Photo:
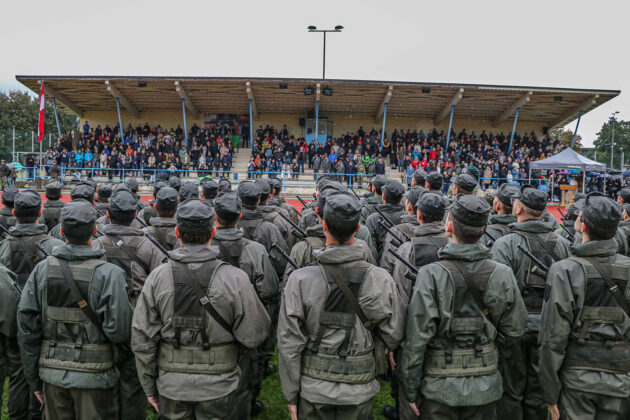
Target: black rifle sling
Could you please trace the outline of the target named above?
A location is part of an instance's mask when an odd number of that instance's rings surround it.
[[[178,263],[187,278],[192,289],[201,304],[211,317],[224,328],[227,332],[232,333],[232,327],[215,309],[210,302],[206,294],[202,289],[200,283],[190,269],[186,263]],[[211,277],[213,278],[218,269],[223,264],[219,264],[214,270]]]
[[[611,293],[618,305],[622,308],[626,315],[630,316],[630,305],[616,283],[612,280],[608,268],[593,259],[586,260],[598,271],[606,285],[608,289]]]

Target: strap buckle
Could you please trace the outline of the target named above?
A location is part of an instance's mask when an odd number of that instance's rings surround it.
[[[208,304],[209,302],[209,300],[207,296],[204,296],[199,299],[200,303],[204,306]]]
[[[206,351],[210,349],[210,343],[208,342],[203,342],[202,344],[202,348],[205,352]]]
[[[347,350],[341,350],[341,348],[338,352],[338,355],[343,358],[346,358],[348,355],[349,354]]]
[[[452,349],[447,349],[445,350],[444,351],[445,357],[445,361],[447,364],[451,364],[453,361],[453,354]]]
[[[480,345],[476,345],[474,349],[475,353],[475,356],[478,357],[482,354],[483,350],[482,346]]]
[[[78,304],[80,308],[86,308],[84,307],[88,306],[87,302],[83,299],[79,301],[78,300]]]
[[[121,240],[118,241],[114,244],[118,247],[122,247],[124,244],[125,243]]]

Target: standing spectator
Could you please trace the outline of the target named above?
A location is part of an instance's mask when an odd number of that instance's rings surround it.
[[[83,133],[84,135],[88,135],[89,133],[90,127],[87,120],[86,120],[84,125],[83,126]]]
[[[374,170],[375,175],[385,175],[385,165],[382,157],[379,157]]]

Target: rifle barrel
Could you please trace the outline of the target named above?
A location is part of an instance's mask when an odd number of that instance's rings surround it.
[[[149,241],[150,240],[166,257],[170,258],[169,255],[168,250],[161,244],[159,242],[153,235],[149,233],[145,233],[145,235]]]
[[[565,225],[563,224],[558,225],[566,232],[569,237],[572,243],[575,239],[575,236],[569,231],[567,227],[563,226]]]
[[[304,239],[308,236],[306,232],[304,231],[296,224],[291,220],[279,211],[278,215],[279,215],[293,227],[293,229],[292,233],[296,236],[301,236],[303,240]]]
[[[408,268],[411,273],[417,275],[418,271],[418,269],[412,264],[407,260],[401,256],[398,252],[390,248],[388,251],[389,252],[396,258],[400,261]]]
[[[523,246],[519,244],[518,243],[517,248],[533,261],[538,268],[540,268],[543,272],[547,273],[549,271],[549,267],[548,267],[528,250],[523,247]]]
[[[397,247],[403,244],[404,242],[394,233],[392,229],[387,226],[383,221],[384,220],[380,219],[377,222],[380,226],[388,232],[397,243]]]
[[[287,262],[293,266],[296,270],[302,268],[281,248],[275,241],[271,246],[272,249],[276,249]]]

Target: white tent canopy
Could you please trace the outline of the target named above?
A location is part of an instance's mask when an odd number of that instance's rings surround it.
[[[570,169],[584,171],[606,172],[606,165],[589,159],[579,154],[569,147],[561,152],[548,158],[536,161],[530,163],[530,170],[551,169]]]

